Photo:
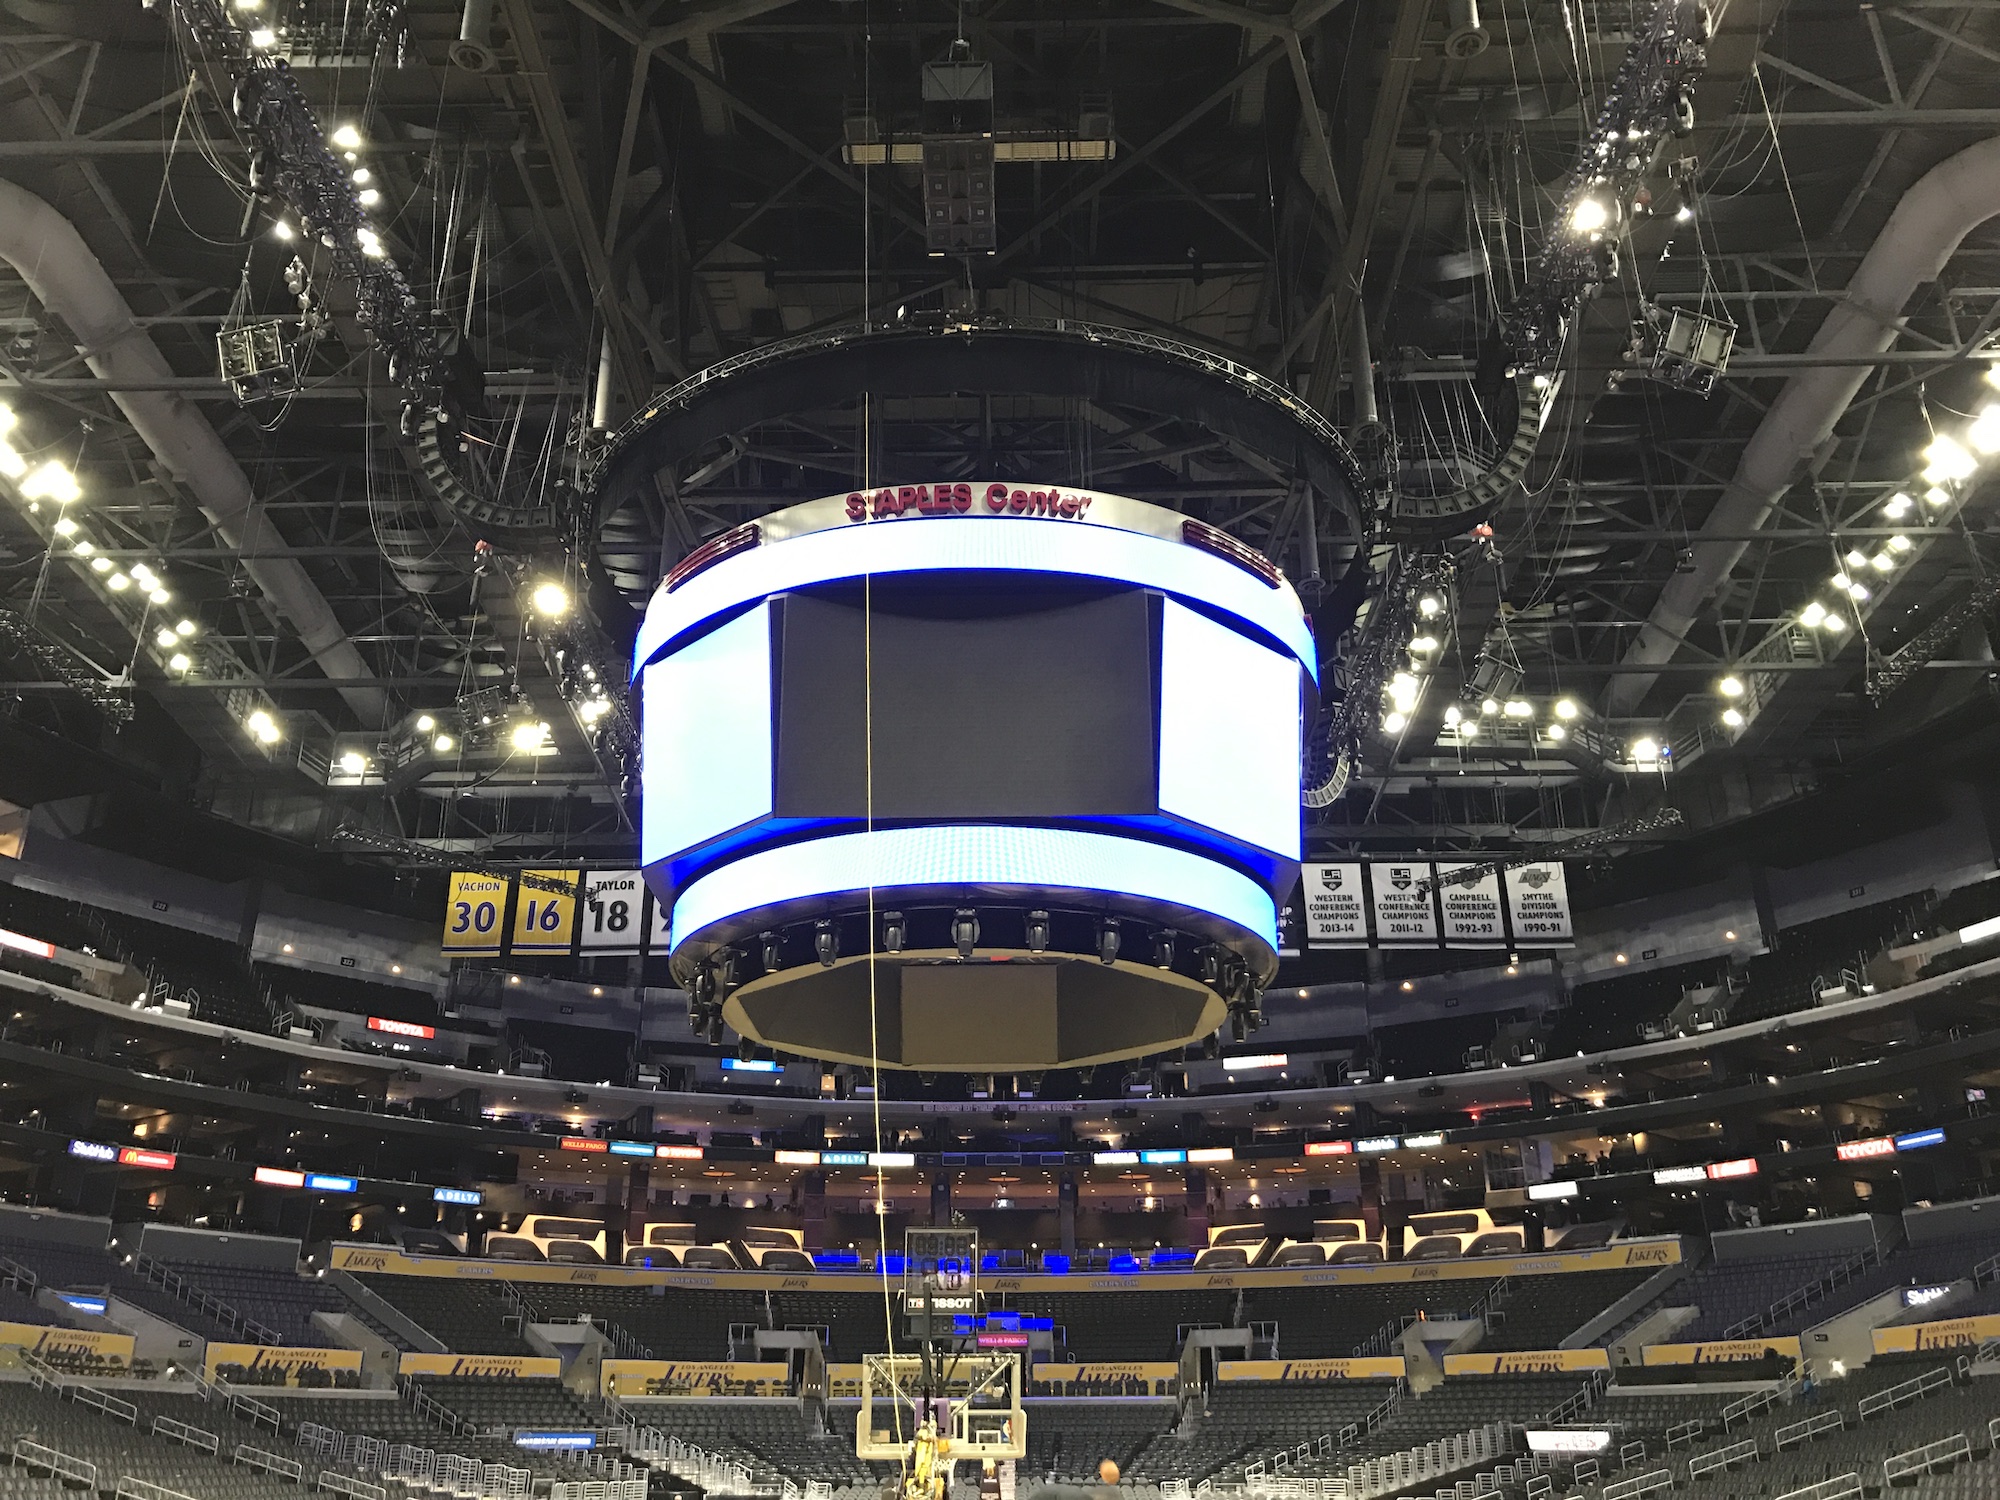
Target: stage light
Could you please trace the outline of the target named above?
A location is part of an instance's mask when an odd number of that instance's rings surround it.
[[[160,649],[166,650],[173,649],[178,646],[179,639],[171,628],[162,627],[156,634],[156,643]]]
[[[1745,690],[1742,680],[1734,674],[1723,678],[1717,683],[1717,690],[1723,696],[1729,698],[1738,698],[1742,696]]]
[[[1440,644],[1434,636],[1424,635],[1414,638],[1411,642],[1409,648],[1412,653],[1426,655],[1436,650]]]
[[[1419,598],[1417,606],[1419,614],[1423,619],[1431,619],[1438,615],[1443,609],[1443,602],[1438,596],[1428,594]]]
[[[416,720],[415,728],[418,733],[430,733],[435,727],[435,718],[428,714],[423,714]]]
[[[1585,197],[1576,204],[1571,214],[1570,225],[1573,231],[1582,234],[1593,234],[1602,230],[1610,221],[1610,213],[1604,202],[1596,197]]]
[[[1808,628],[1819,627],[1827,617],[1827,611],[1821,603],[1815,600],[1808,603],[1800,612],[1799,623]]]
[[[432,740],[432,747],[434,751],[441,754],[450,752],[455,747],[455,742],[452,736],[448,734],[439,734]]]
[[[1890,496],[1884,503],[1882,507],[1884,515],[1891,519],[1899,519],[1909,513],[1915,504],[1907,493],[1899,491]]]
[[[357,167],[351,175],[351,181],[358,186],[367,185],[371,179],[370,170],[364,167]]]
[[[345,150],[358,150],[362,144],[362,138],[357,128],[352,123],[339,126],[334,132],[331,138],[332,144]]]
[[[1850,567],[1859,568],[1865,565],[1867,561],[1867,555],[1857,547],[1849,550],[1845,560]]]
[[[67,468],[55,460],[49,460],[33,471],[20,484],[22,497],[31,500],[50,499],[60,506],[72,503],[80,497],[81,491],[77,481]]]
[[[109,559],[101,556],[91,558],[90,566],[93,571],[102,574],[110,571],[113,565]]]
[[[56,535],[66,537],[74,534],[78,529],[77,523],[66,515],[56,521],[52,528]]]
[[[2000,450],[2000,404],[1990,403],[1983,407],[1967,431],[1966,438],[1973,449],[1981,455],[1991,455]]]
[[[1721,716],[1721,720],[1724,725],[1733,728],[1741,727],[1745,723],[1744,715],[1737,708],[1731,707],[1724,710]]]
[[[1886,545],[1892,551],[1898,553],[1906,552],[1912,548],[1912,542],[1908,536],[1899,534],[1889,538]]]
[[[1457,727],[1463,718],[1462,710],[1456,705],[1450,705],[1444,710],[1443,721],[1447,726]]]
[[[538,721],[521,721],[512,728],[510,739],[514,750],[530,753],[537,753],[547,748],[548,725]]]
[[[178,673],[186,673],[192,665],[190,657],[183,653],[177,652],[169,658],[168,664],[170,669]]]
[[[154,587],[148,595],[148,601],[155,606],[163,606],[171,602],[172,596],[169,591],[161,587]]]
[[[896,953],[903,951],[907,940],[907,928],[905,915],[899,911],[889,911],[882,914],[882,947],[885,952]],[[1033,924],[1033,913],[1030,917],[1030,945],[1032,948]],[[1046,923],[1045,912],[1043,918]]]
[[[1895,565],[1895,557],[1891,551],[1886,550],[1875,555],[1871,560],[1871,566],[1881,572],[1889,572]]]
[[[1574,720],[1578,715],[1580,710],[1575,702],[1567,698],[1557,700],[1554,706],[1554,711],[1557,717],[1563,720]]]
[[[1114,964],[1118,956],[1121,944],[1121,930],[1118,921],[1108,917],[1100,920],[1097,935],[1097,952],[1101,962],[1106,965]]]
[[[1941,508],[1950,502],[1952,497],[1949,490],[1941,486],[1933,485],[1925,491],[1923,498],[1928,505],[1937,508]]]
[[[1405,714],[1393,711],[1382,721],[1382,728],[1386,734],[1398,734],[1406,727],[1408,720]]]
[[[1162,929],[1153,935],[1153,961],[1156,968],[1171,969],[1175,960],[1175,933],[1170,929]]]
[[[121,572],[113,572],[107,579],[107,585],[113,592],[122,592],[130,586],[131,580],[127,575]]]
[[[245,721],[245,728],[259,741],[266,744],[275,743],[280,736],[281,731],[273,716],[266,710],[260,708],[252,712]]]
[[[371,187],[362,189],[357,195],[357,201],[364,207],[372,207],[380,201],[380,192]]]
[[[1026,947],[1032,952],[1045,952],[1050,940],[1051,930],[1050,913],[1041,909],[1028,912],[1025,930]]]
[[[88,558],[96,552],[95,545],[85,538],[73,542],[73,551],[76,556]]]
[[[1518,719],[1533,718],[1533,705],[1526,700],[1518,699],[1507,700],[1504,706],[1504,713],[1506,717]]]
[[[974,909],[962,908],[956,911],[951,926],[951,934],[954,945],[961,959],[970,959],[978,942],[981,928]]]
[[[1567,730],[1560,724],[1550,724],[1543,732],[1545,738],[1552,742],[1561,742],[1566,739]]]
[[[1684,203],[1676,211],[1675,218],[1677,222],[1686,223],[1692,221],[1696,215],[1692,206]]]
[[[1961,445],[1948,435],[1938,434],[1923,452],[1926,461],[1923,476],[1934,483],[1945,483],[1966,479],[1977,469],[1977,460]]]
[[[358,776],[366,772],[368,762],[366,756],[357,751],[348,751],[341,756],[339,763],[340,768],[345,774]]]
[[[1659,745],[1649,738],[1642,738],[1633,742],[1631,749],[1633,761],[1643,764],[1656,761],[1659,757]]]
[[[373,258],[382,258],[385,254],[378,237],[371,232],[364,230],[358,237],[360,241],[362,252],[365,256]]]
[[[1844,632],[1847,627],[1847,623],[1841,615],[1829,610],[1825,615],[1821,626],[1829,633],[1837,635]]]
[[[837,924],[831,919],[819,919],[815,925],[815,953],[822,967],[831,968],[838,960],[839,946]]]
[[[253,29],[249,35],[250,43],[257,49],[267,49],[273,46],[276,40],[275,32],[268,27]]]
[[[290,242],[295,236],[295,232],[289,222],[282,219],[275,222],[272,226],[271,233],[273,237],[283,242]]]
[[[1499,705],[1497,701],[1491,698],[1485,698],[1480,705],[1480,714],[1485,715],[1491,715],[1499,712]]]
[[[570,608],[570,598],[565,588],[558,582],[551,580],[539,583],[532,592],[531,603],[536,612],[550,618],[559,617]]]
[[[176,623],[174,628],[177,635],[185,639],[193,636],[198,628],[194,620],[185,618]]]

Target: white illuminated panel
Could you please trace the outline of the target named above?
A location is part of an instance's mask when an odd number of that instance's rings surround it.
[[[1276,912],[1271,895],[1249,878],[1203,856],[1111,835],[1054,829],[949,825],[890,829],[839,835],[748,855],[694,880],[674,903],[673,946],[732,916],[783,902],[858,894],[872,888],[995,886],[1123,894],[1176,905],[1217,916],[1276,947]]]
[[[642,857],[648,866],[750,822],[770,817],[773,809],[769,606],[765,603],[646,669],[643,684],[644,744],[642,815]]]
[[[1169,599],[1165,604],[1162,631],[1159,743],[1159,806],[1162,811],[1294,861],[1300,857],[1302,838],[1297,782],[1300,761],[1301,707],[1299,663]]]
[[[755,547],[715,565],[671,592],[656,591],[638,635],[634,658],[635,670],[649,661],[663,646],[709,618],[781,592],[825,582],[891,574],[961,570],[1042,573],[1155,588],[1233,616],[1284,645],[1317,681],[1317,650],[1296,595],[1289,586],[1273,588],[1244,569],[1200,548],[1134,532],[1037,519],[956,517],[856,526],[847,530],[817,532]]]

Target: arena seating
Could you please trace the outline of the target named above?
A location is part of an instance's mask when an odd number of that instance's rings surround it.
[[[1638,1045],[1641,1041],[1640,1027],[1646,1022],[1663,1022],[1675,1009],[1688,989],[1720,983],[1728,967],[1724,961],[1710,960],[1586,982],[1575,987],[1551,1030],[1547,1050],[1552,1057]]]
[[[1112,1296],[1080,1292],[1010,1294],[1005,1305],[1023,1313],[1050,1318],[1066,1335],[1067,1352],[1074,1359],[1086,1361],[1167,1361],[1177,1356],[1177,1329],[1184,1326],[1229,1326],[1234,1292],[1222,1291],[1131,1291]]]
[[[517,1308],[492,1287],[483,1283],[431,1278],[368,1275],[359,1278],[371,1290],[437,1338],[453,1353],[526,1355],[532,1353],[516,1327],[509,1327],[507,1320],[517,1315]]]
[[[770,1294],[774,1325],[777,1329],[821,1328],[827,1331],[827,1359],[838,1361],[857,1362],[867,1353],[881,1352],[889,1348],[883,1303],[879,1297],[859,1297],[851,1294],[780,1291]]]
[[[0,1255],[31,1270],[44,1287],[62,1290],[108,1293],[208,1340],[243,1341],[244,1334],[136,1275],[110,1250],[12,1237],[0,1237]]]
[[[483,1432],[506,1432],[519,1427],[559,1429],[589,1428],[599,1421],[589,1406],[555,1379],[456,1376],[452,1377],[413,1377],[413,1383],[439,1405]]]
[[[1125,1470],[1173,1423],[1174,1408],[1164,1403],[1126,1405],[1098,1403],[1087,1406],[1067,1406],[1059,1402],[1037,1401],[1028,1408],[1027,1456],[1019,1462],[1016,1474],[1059,1482],[1094,1483],[1100,1461],[1109,1458]]]
[[[287,1345],[315,1347],[336,1343],[312,1318],[313,1311],[351,1312],[347,1299],[325,1282],[282,1270],[205,1264],[177,1260],[164,1263],[193,1285],[281,1335]]]
[[[546,1320],[569,1321],[588,1314],[626,1332],[653,1357],[720,1361],[729,1357],[729,1329],[738,1323],[765,1326],[765,1299],[761,1292],[674,1289],[614,1287],[549,1283],[522,1288],[533,1311]]]
[[[1884,947],[1906,935],[1924,916],[1930,904],[1929,892],[1854,908],[1778,932],[1773,951],[1750,960],[1745,971],[1746,991],[1730,1012],[1733,1024],[1763,1019],[1813,1007],[1815,983],[1832,981],[1844,969],[1859,970]]]

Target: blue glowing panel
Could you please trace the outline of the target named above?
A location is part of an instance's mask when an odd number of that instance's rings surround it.
[[[1301,858],[1300,794],[1301,686],[1299,663],[1169,599],[1164,605],[1160,676],[1159,809],[1292,861]]]
[[[649,866],[772,813],[770,621],[768,604],[759,606],[647,668],[644,675],[644,746],[642,805],[643,860]]]
[[[956,517],[928,519],[920,524],[870,524],[800,536],[751,549],[715,565],[672,592],[656,592],[637,638],[635,670],[704,621],[772,595],[834,580],[917,572],[988,571],[1039,573],[1151,587],[1229,615],[1293,655],[1316,680],[1318,658],[1311,631],[1290,586],[1273,588],[1235,564],[1187,544],[1134,532],[1055,521]]]
[[[1276,947],[1276,912],[1272,896],[1249,877],[1200,855],[1110,835],[1058,829],[950,825],[888,829],[832,836],[749,855],[690,882],[676,901],[672,925],[673,947],[718,922],[765,907],[805,899],[859,894],[869,889],[986,886],[1126,894],[1216,916]]]

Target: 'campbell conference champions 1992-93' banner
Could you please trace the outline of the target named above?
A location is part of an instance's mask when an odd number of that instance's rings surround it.
[[[1378,861],[1304,864],[1301,884],[1286,913],[1286,946],[1293,949],[1301,938],[1307,948],[1417,947],[1421,948],[1569,947],[1574,937],[1564,866],[1559,862],[1532,863],[1444,885],[1426,884],[1474,868],[1475,862]]]

